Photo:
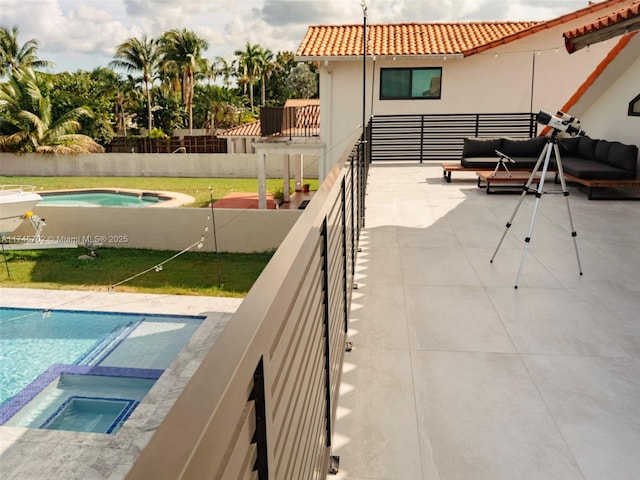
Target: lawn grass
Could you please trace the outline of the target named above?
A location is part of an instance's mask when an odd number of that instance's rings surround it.
[[[189,195],[195,198],[194,203],[186,206],[193,207],[205,207],[209,205],[211,197],[209,187],[213,188],[213,195],[214,201],[222,198],[232,192],[258,192],[258,182],[256,178],[185,178],[163,177],[64,177],[0,176],[0,184],[23,184],[36,186],[37,191],[44,190],[74,189],[81,188],[127,188],[143,190],[156,190],[177,192]],[[267,179],[267,192],[272,192],[282,185],[282,179]],[[313,190],[317,189],[317,179],[304,180],[310,184]],[[291,186],[293,191],[293,180]]]
[[[77,258],[87,252],[83,248],[73,249],[57,249],[5,252],[6,260],[0,267],[0,286],[5,287],[109,291],[110,287],[148,269],[146,273],[115,287],[114,291],[185,295],[204,295],[222,297],[244,297],[271,258],[273,252],[251,254],[195,252],[187,252],[168,262],[158,272],[153,267],[174,256],[177,252],[133,249],[100,248],[94,260],[82,260]]]
[[[95,290],[104,289],[154,266],[173,256],[177,252],[133,249],[100,248],[96,260],[77,260],[85,251],[81,249],[6,251],[7,264],[11,279],[7,274],[5,265],[0,265],[0,287]],[[115,291],[143,292],[150,293],[244,297],[272,256],[273,252],[254,254],[187,252],[164,266],[160,272],[151,271],[117,287]],[[209,205],[211,195],[209,187],[213,189],[214,201],[234,191],[245,192],[257,192],[258,184],[256,178],[184,178],[162,177],[64,177],[0,176],[0,184],[23,184],[36,186],[38,191],[83,188],[128,188],[146,190],[172,191],[193,196],[196,201],[190,207],[205,207]],[[267,179],[267,191],[274,191],[282,184],[282,179]],[[312,189],[317,189],[317,180],[308,180]],[[220,272],[220,286],[218,286],[218,264]]]

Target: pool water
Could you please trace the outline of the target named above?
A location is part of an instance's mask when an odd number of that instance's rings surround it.
[[[0,424],[37,428],[82,429],[92,422],[99,433],[113,433],[135,408],[160,375],[169,365],[202,323],[203,317],[148,315],[55,310],[49,311],[30,309],[0,308]],[[80,420],[102,409],[103,421]]]
[[[70,396],[55,413],[42,424],[41,428],[56,430],[65,430],[100,433],[113,433],[127,415],[138,404],[133,400],[110,398]]]
[[[136,207],[143,207],[159,203],[170,198],[159,195],[147,193],[115,192],[116,191],[79,191],[66,193],[59,192],[53,193],[40,193],[42,199],[38,205],[61,206],[86,206],[90,207],[107,206]]]
[[[153,386],[157,379],[152,379],[69,374],[63,373],[44,388],[26,405],[8,419],[3,425],[40,429],[59,430],[112,434],[117,432]]]

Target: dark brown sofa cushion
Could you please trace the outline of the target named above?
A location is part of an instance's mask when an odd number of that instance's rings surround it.
[[[490,138],[470,137],[464,139],[462,158],[481,157],[495,157],[497,162],[497,157],[494,150],[502,150],[502,138]]]
[[[586,160],[595,160],[595,150],[598,140],[592,139],[586,136],[582,136],[579,140],[578,145],[578,156]]]
[[[502,152],[509,157],[533,157],[536,159],[540,156],[547,142],[546,137],[537,137],[533,138],[504,138],[503,141]]]
[[[610,143],[610,147],[608,153],[608,163],[613,166],[621,169],[631,171],[635,174],[636,173],[638,158],[638,147],[634,145],[628,145],[615,141]]]

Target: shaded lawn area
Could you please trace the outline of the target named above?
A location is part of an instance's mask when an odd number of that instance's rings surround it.
[[[126,188],[144,190],[156,190],[177,192],[189,195],[195,198],[195,203],[186,206],[193,207],[205,207],[209,205],[211,198],[210,186],[212,188],[214,201],[218,200],[232,192],[258,192],[258,180],[254,178],[185,178],[163,177],[60,177],[0,176],[0,184],[10,184],[33,185],[37,187],[36,191],[87,188]],[[282,179],[267,179],[267,192],[272,192],[282,186]],[[304,180],[309,183],[313,191],[317,189],[317,179]],[[293,179],[291,185],[292,192],[294,188]]]
[[[158,272],[154,267],[173,256],[178,252],[134,249],[101,248],[97,250],[97,257],[92,260],[82,260],[77,258],[87,252],[84,248],[71,249],[52,249],[25,251],[7,251],[0,267],[0,286],[6,287],[85,290],[108,290],[112,286],[148,269],[150,271],[116,287],[115,291],[165,294],[204,295],[223,297],[244,297],[271,258],[273,252],[245,254],[227,253],[187,252],[168,262]],[[218,287],[218,270],[220,282]]]

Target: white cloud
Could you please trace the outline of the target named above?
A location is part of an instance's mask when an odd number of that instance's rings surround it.
[[[204,54],[210,58],[217,56],[232,57],[235,50],[244,48],[246,42],[258,44],[275,52],[286,50],[295,52],[309,25],[328,24],[352,24],[362,22],[362,9],[358,0],[174,0],[0,0],[0,23],[7,27],[18,26],[21,44],[32,38],[38,39],[40,58],[56,62],[60,70],[91,69],[108,63],[118,45],[128,38],[145,35],[155,38],[171,28],[188,28],[209,42],[209,50]],[[586,6],[586,0],[566,0],[560,3],[554,0],[366,0],[369,23],[420,22],[487,20],[540,20],[553,18],[567,12]]]

